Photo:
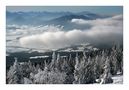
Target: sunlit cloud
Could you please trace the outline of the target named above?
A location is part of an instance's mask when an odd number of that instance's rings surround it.
[[[58,28],[56,31],[54,28],[49,30],[35,35],[35,34],[30,35],[20,38],[19,43],[20,41],[21,46],[25,47],[36,48],[42,48],[55,49],[64,47],[75,44],[89,43],[96,44],[108,44],[117,43],[121,43],[123,39],[123,17],[122,15],[118,15],[113,17],[104,19],[89,20],[77,19],[73,19],[72,18],[71,23],[74,23],[78,25],[83,24],[83,25],[88,24],[92,26],[90,29],[86,30],[75,29],[71,30],[64,31],[62,28]]]

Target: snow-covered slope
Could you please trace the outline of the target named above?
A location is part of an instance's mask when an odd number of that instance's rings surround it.
[[[56,51],[61,52],[81,52],[85,50],[85,52],[87,52],[99,50],[99,49],[95,47],[88,43],[83,44],[73,45],[72,45],[68,47],[62,48]]]
[[[113,84],[123,84],[123,75],[117,75],[112,77],[113,81]]]

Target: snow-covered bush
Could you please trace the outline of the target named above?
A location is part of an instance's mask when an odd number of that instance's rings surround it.
[[[45,70],[43,71],[41,70],[40,69],[38,73],[34,75],[33,80],[34,78],[34,83],[39,84],[60,84],[64,83],[66,75],[65,73],[61,72],[57,71],[59,70],[53,71],[49,71]]]
[[[33,82],[29,79],[25,77],[24,78],[24,84],[32,84]]]

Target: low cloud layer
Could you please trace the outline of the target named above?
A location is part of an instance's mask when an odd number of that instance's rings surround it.
[[[91,27],[90,29],[82,30],[76,29],[65,31],[59,28],[60,29],[52,30],[48,30],[36,35],[34,34],[20,38],[20,43],[23,47],[36,48],[53,49],[61,48],[64,47],[75,44],[89,43],[96,44],[109,44],[109,45],[113,43],[121,43],[123,39],[123,17],[122,15],[118,15],[110,18],[102,19],[90,20],[76,19],[76,18],[71,20],[71,23],[74,23],[78,25],[91,25]]]

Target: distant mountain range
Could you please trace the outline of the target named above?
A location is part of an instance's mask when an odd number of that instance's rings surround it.
[[[7,24],[14,24],[12,23],[17,24],[37,24],[35,23],[40,22],[52,19],[59,17],[63,15],[67,15],[72,13],[68,12],[10,12],[8,11],[6,12]]]
[[[6,18],[7,22],[6,20],[7,25],[11,24],[26,25],[49,25],[51,24],[56,25],[60,25],[68,27],[66,28],[72,27],[72,26],[76,28],[75,26],[77,26],[72,24],[69,21],[73,19],[80,19],[91,20],[99,18],[104,18],[109,16],[105,16],[92,13],[86,11],[77,13],[67,12],[11,12],[7,11],[6,14]],[[81,27],[83,28],[82,25]]]

